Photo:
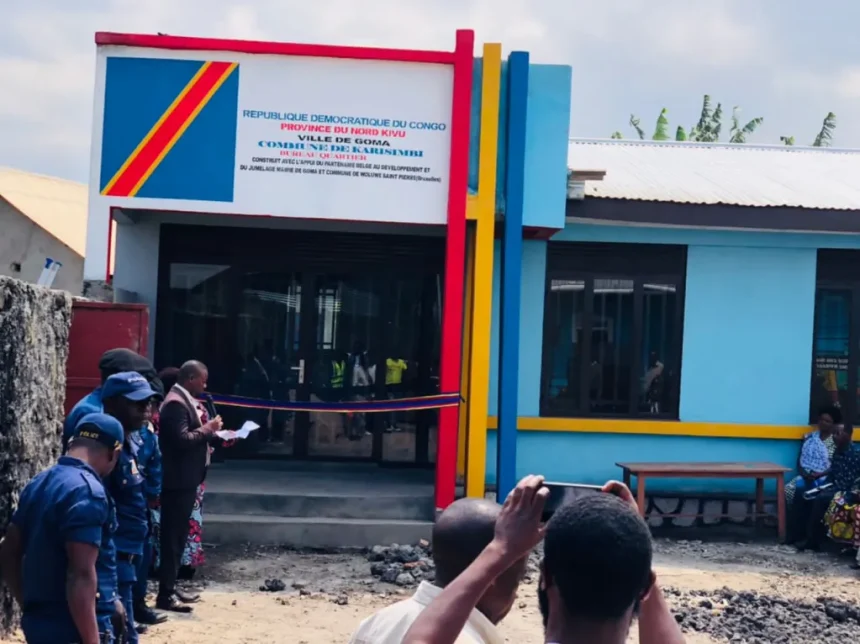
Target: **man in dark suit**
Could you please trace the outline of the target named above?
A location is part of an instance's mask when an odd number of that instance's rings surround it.
[[[192,609],[184,604],[196,602],[199,597],[177,591],[176,580],[189,531],[189,520],[194,506],[197,487],[204,481],[210,461],[210,443],[222,426],[220,415],[208,420],[205,409],[198,399],[206,390],[208,375],[207,367],[198,361],[189,361],[180,368],[176,383],[166,396],[160,410],[160,430],[159,438],[162,452],[163,474],[161,505],[161,560],[159,576],[159,590],[156,605],[159,609],[189,613]]]

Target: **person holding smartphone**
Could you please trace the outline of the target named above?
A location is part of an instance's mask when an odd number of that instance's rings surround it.
[[[478,558],[421,613],[403,639],[404,644],[451,644],[455,642],[469,615],[488,587],[516,561],[527,555],[541,540],[545,540],[539,592],[539,602],[544,621],[546,644],[624,644],[635,616],[639,618],[639,640],[641,644],[682,644],[685,639],[669,610],[652,570],[652,550],[650,533],[627,487],[617,482],[608,482],[603,489],[606,494],[588,495],[558,509],[546,525],[541,520],[548,493],[542,476],[526,476],[508,496],[496,523],[494,538]]]

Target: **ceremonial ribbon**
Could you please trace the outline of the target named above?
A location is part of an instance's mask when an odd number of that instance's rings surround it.
[[[403,411],[414,411],[436,409],[458,406],[462,400],[459,393],[451,393],[383,400],[351,401],[335,402],[313,401],[303,402],[270,400],[239,396],[217,394],[213,393],[210,398],[215,404],[224,406],[277,411],[343,413],[379,413]]]

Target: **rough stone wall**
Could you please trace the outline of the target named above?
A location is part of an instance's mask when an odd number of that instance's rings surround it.
[[[22,489],[33,476],[53,463],[59,455],[66,380],[66,367],[73,298],[67,293],[34,286],[12,278],[0,277],[0,533],[5,533]],[[4,584],[0,587],[0,636],[16,625],[17,617],[14,603]]]
[[[115,299],[113,286],[108,282],[97,280],[84,280],[83,285],[82,296],[87,299],[102,302],[113,303]]]

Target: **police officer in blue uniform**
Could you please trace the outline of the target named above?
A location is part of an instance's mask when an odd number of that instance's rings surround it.
[[[152,423],[148,422],[140,431],[130,435],[130,440],[134,442],[138,452],[138,466],[145,479],[144,490],[149,508],[156,507],[161,494],[162,480],[162,459],[159,442]],[[143,634],[147,625],[161,624],[168,619],[166,615],[155,611],[146,604],[147,583],[153,556],[152,531],[152,513],[150,509],[147,516],[150,520],[147,540],[144,544],[143,554],[136,567],[137,582],[134,587],[134,604],[133,609],[135,621],[140,625],[137,629],[138,634]],[[158,395],[153,401],[153,405],[157,404],[159,398],[164,398],[158,386],[160,382],[149,381],[151,385]]]
[[[97,413],[83,416],[71,433],[68,452],[57,464],[39,474],[25,487],[0,550],[0,563],[6,583],[22,609],[22,629],[28,644],[113,644],[115,634],[111,621],[115,614],[123,611],[116,598],[116,570],[112,538],[116,525],[113,504],[102,483],[102,478],[110,475],[119,461],[124,434],[121,424],[113,417]]]
[[[106,351],[101,357],[98,365],[101,377],[101,385],[75,404],[67,416],[64,423],[63,443],[64,449],[72,432],[81,417],[89,413],[103,412],[102,399],[104,382],[112,375],[124,372],[136,372],[145,377],[152,387],[163,394],[163,388],[151,363],[148,359],[126,348],[117,348]]]
[[[143,554],[148,535],[148,506],[145,490],[145,479],[138,466],[139,446],[131,437],[140,430],[150,418],[150,401],[157,395],[144,376],[134,372],[123,372],[109,377],[102,388],[102,404],[106,413],[116,418],[121,424],[125,433],[125,438],[117,466],[105,482],[105,487],[115,502],[118,524],[114,539],[116,548],[118,589],[120,600],[125,608],[128,643],[135,644],[139,641],[134,621],[133,600],[134,589],[137,579],[137,565]]]

